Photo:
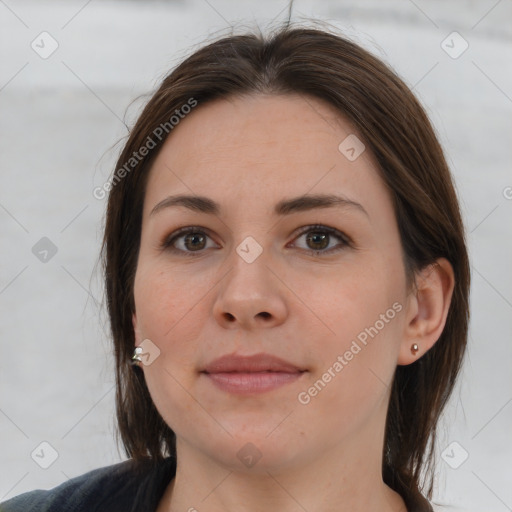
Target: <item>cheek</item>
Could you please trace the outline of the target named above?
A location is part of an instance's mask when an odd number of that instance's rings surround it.
[[[167,337],[172,337],[173,331],[180,329],[182,323],[187,323],[191,317],[196,316],[195,307],[199,304],[204,293],[200,283],[194,281],[192,275],[177,272],[173,269],[159,268],[155,264],[151,267],[139,267],[135,279],[134,292],[138,324],[143,336],[163,342]]]
[[[146,382],[154,403],[166,422],[173,428],[177,417],[187,417],[194,412],[197,407],[188,390],[196,377],[197,348],[203,329],[203,322],[207,317],[205,295],[206,280],[194,282],[192,276],[169,268],[157,268],[156,263],[137,269],[134,291],[140,340],[148,338],[159,348],[160,354],[151,365],[143,367]]]
[[[327,285],[315,291],[312,287],[307,295],[311,310],[319,312],[319,317],[322,322],[322,335],[317,337],[316,347],[318,362],[315,368],[315,377],[329,382],[329,387],[334,388],[340,387],[337,395],[333,395],[333,399],[338,400],[343,396],[350,400],[346,393],[348,389],[352,398],[383,391],[390,382],[396,365],[400,346],[404,312],[402,282],[395,278],[394,268],[385,273],[383,265],[374,264],[360,267],[358,273],[355,268],[336,279],[331,279]],[[337,378],[332,377],[333,372]]]
[[[134,295],[136,308],[137,324],[136,342],[139,343],[148,338],[159,349],[159,354],[152,364],[142,367],[152,394],[158,394],[164,382],[171,376],[165,373],[164,368],[174,375],[177,368],[187,368],[193,360],[193,353],[194,347],[190,340],[196,333],[192,330],[196,328],[190,320],[194,315],[194,310],[190,310],[190,304],[194,302],[195,286],[185,286],[174,276],[156,267],[138,267],[134,285]],[[165,382],[165,389],[170,384]]]
[[[328,329],[324,329],[326,334],[330,334],[334,344],[337,340],[342,342],[355,337],[380,319],[380,315],[386,313],[401,296],[400,282],[388,276],[394,275],[393,269],[387,268],[378,261],[367,261],[355,262],[338,272],[334,271],[328,276],[321,278],[314,276],[301,283],[300,295],[308,299],[306,303]],[[394,317],[395,312],[391,311],[388,316]]]
[[[301,390],[302,394],[296,398],[309,418],[332,418],[335,432],[328,435],[348,434],[359,431],[367,421],[385,406],[397,362],[403,310],[398,302],[390,302],[384,293],[379,296],[375,294],[363,300],[346,300],[346,296],[329,306],[327,322],[335,331],[336,335],[326,335],[319,339],[316,354],[319,360],[307,383]]]

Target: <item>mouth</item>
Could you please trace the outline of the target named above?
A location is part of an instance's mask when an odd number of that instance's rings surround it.
[[[258,354],[250,356],[228,355],[217,359],[208,364],[201,372],[208,380],[219,389],[229,393],[240,394],[250,394],[266,392],[273,390],[300,379],[307,370],[301,367],[269,354]]]

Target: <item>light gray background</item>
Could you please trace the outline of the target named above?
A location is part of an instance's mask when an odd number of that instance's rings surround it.
[[[225,0],[161,2],[109,1],[26,1],[0,0],[0,171],[0,313],[0,501],[34,488],[49,488],[89,470],[123,460],[113,441],[114,382],[106,313],[101,307],[102,287],[97,261],[106,202],[94,198],[91,191],[109,178],[118,149],[108,149],[127,133],[124,123],[131,124],[142,103],[127,107],[139,94],[150,92],[166,72],[209,37],[231,25],[265,27],[272,19],[283,20],[287,14],[286,2],[265,0],[232,2]],[[437,449],[441,453],[453,442],[459,443],[448,450],[452,465],[467,452],[470,457],[456,470],[439,457],[436,501],[459,511],[512,511],[512,345],[511,341],[512,291],[511,250],[512,188],[512,1],[297,1],[292,18],[313,17],[328,21],[393,66],[424,104],[436,128],[456,179],[467,230],[473,272],[472,317],[468,354],[461,379],[443,421]],[[42,59],[30,45],[45,30],[60,44],[50,58]],[[44,236],[57,245],[58,253],[45,263],[36,258],[31,248]],[[455,60],[443,50],[442,41],[458,50],[460,42],[445,39],[456,30],[470,46]],[[59,454],[49,469],[42,469],[30,456],[35,449],[40,463],[50,462],[51,450],[39,443],[47,441]]]

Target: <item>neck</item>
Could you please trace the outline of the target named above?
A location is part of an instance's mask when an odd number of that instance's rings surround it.
[[[177,474],[168,487],[157,512],[232,512],[243,510],[247,512],[278,509],[282,512],[295,512],[299,510],[321,512],[366,512],[370,511],[389,512],[408,512],[400,495],[388,487],[382,480],[380,458],[371,455],[373,451],[370,447],[366,450],[336,449],[313,460],[305,461],[290,468],[274,468],[261,465],[259,470],[255,471],[256,466],[244,473],[221,465],[211,458],[178,440],[177,447]]]

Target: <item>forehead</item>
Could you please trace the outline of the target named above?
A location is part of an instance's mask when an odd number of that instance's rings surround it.
[[[350,160],[340,149],[340,145],[357,135],[353,127],[329,105],[314,98],[296,95],[256,95],[217,100],[198,106],[175,127],[165,142],[151,169],[146,192],[145,215],[152,206],[170,193],[178,192],[207,195],[222,203],[226,201],[251,198],[262,204],[289,196],[320,192],[327,193],[338,192],[358,197],[377,195],[385,193],[370,152],[366,150],[355,160]]]

